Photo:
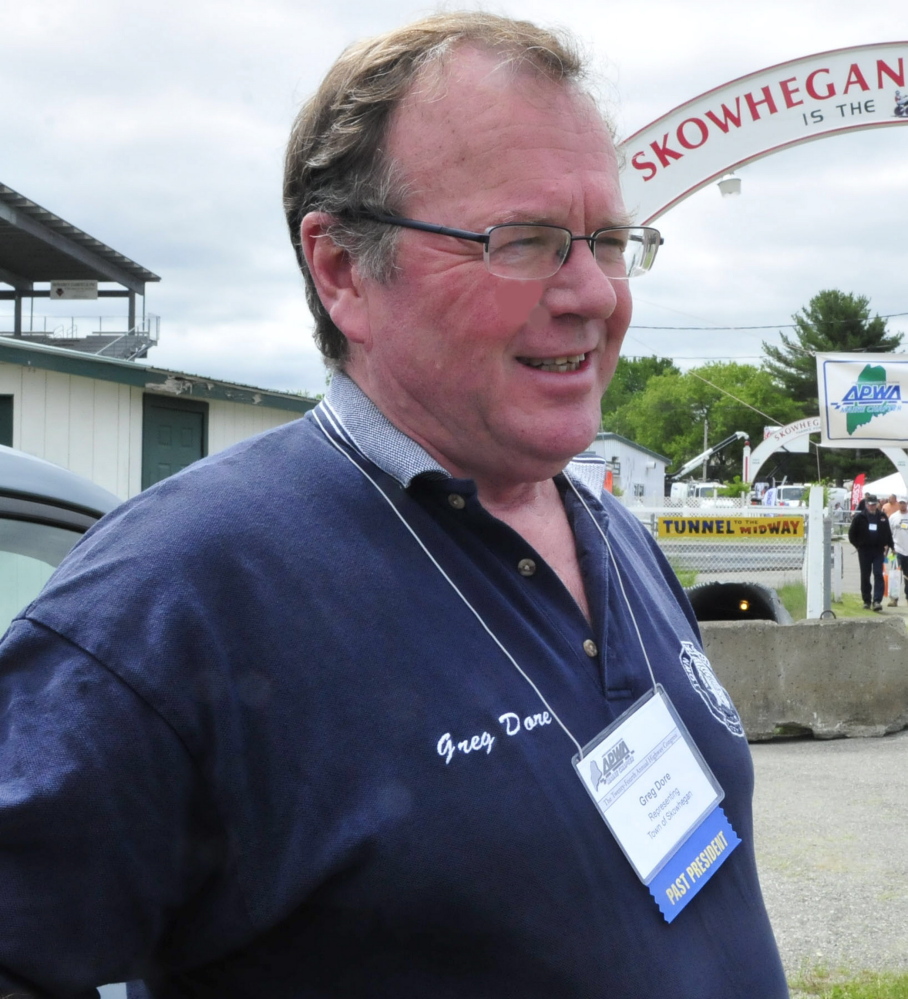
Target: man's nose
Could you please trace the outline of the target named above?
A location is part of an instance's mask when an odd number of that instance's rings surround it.
[[[614,311],[622,295],[628,295],[627,280],[613,280],[604,272],[595,258],[588,243],[576,239],[572,244],[566,260],[556,274],[548,280],[545,301],[553,314],[575,313],[586,318],[608,318]]]

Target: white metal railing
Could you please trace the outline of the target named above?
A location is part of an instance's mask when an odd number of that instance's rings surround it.
[[[126,328],[128,319],[121,315],[68,317],[52,316],[23,316],[22,336],[36,335],[58,339],[72,339],[97,334],[141,335],[146,337],[154,343],[158,342],[160,330],[160,316],[149,313],[142,317],[137,317],[133,329]],[[0,333],[8,335],[14,333],[14,317],[10,315],[0,315]],[[79,329],[85,329],[88,333],[82,333]]]

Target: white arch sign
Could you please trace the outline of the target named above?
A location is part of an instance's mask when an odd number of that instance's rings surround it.
[[[908,124],[908,42],[894,42],[833,50],[779,64],[729,82],[677,107],[620,143],[625,163],[621,178],[625,204],[643,225],[654,220],[680,201],[735,168],[791,146],[854,130]]]
[[[793,440],[821,432],[821,421],[818,415],[801,419],[774,430],[751,452],[747,477],[747,481],[752,483],[756,481],[759,470],[771,455]],[[896,447],[883,447],[879,449],[893,464],[901,475],[906,491],[908,491],[908,452]]]
[[[751,453],[747,481],[754,482],[761,467],[771,455],[795,439],[807,436],[812,433],[820,433],[820,416],[814,416],[801,419],[772,431]]]

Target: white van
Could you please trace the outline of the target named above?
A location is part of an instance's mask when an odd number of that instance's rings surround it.
[[[809,494],[809,487],[803,484],[788,484],[776,488],[775,493],[775,500],[773,505],[785,507],[803,507],[807,505]]]

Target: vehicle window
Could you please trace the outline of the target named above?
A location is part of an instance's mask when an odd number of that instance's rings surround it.
[[[9,518],[0,517],[0,635],[4,632],[15,615],[36,596],[54,569],[81,536],[80,532],[54,526]]]

